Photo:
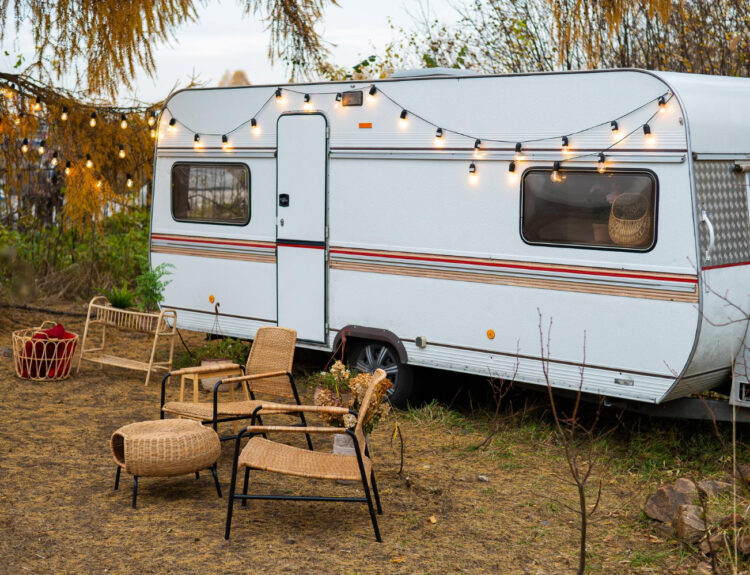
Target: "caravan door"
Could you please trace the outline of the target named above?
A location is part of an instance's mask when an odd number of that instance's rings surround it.
[[[327,122],[323,114],[285,114],[278,119],[277,130],[277,320],[279,326],[296,329],[298,339],[325,344],[326,332],[326,194],[327,170]]]

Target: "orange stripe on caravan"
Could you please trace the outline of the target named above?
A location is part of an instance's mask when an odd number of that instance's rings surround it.
[[[333,260],[329,263],[331,269],[427,278],[532,288],[616,296],[669,301],[698,303],[697,284],[689,291],[679,291],[655,288],[629,287],[590,282],[567,281],[557,278],[551,279],[527,278],[470,271],[455,271],[421,268],[403,265],[390,265],[382,263],[368,263]]]
[[[152,246],[151,251],[153,253],[213,258],[232,260],[266,263],[276,263],[276,258],[275,253],[264,254],[242,253],[226,251],[214,249],[203,249],[195,247],[165,246]]]

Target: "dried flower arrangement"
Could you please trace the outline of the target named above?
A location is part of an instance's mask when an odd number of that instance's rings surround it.
[[[314,395],[314,404],[321,406],[333,406],[346,407],[354,411],[358,411],[366,393],[372,376],[368,373],[357,373],[349,369],[340,361],[336,361],[328,372],[322,372],[316,376],[316,387]],[[390,403],[386,400],[387,390],[391,388],[392,384],[388,379],[384,379],[376,388],[364,420],[363,429],[365,434],[369,434],[375,427],[381,418],[390,412]],[[350,413],[342,416],[323,414],[323,418],[329,425],[351,429],[356,426],[356,417]]]

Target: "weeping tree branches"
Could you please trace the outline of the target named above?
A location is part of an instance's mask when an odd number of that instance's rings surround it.
[[[36,52],[29,71],[47,83],[55,83],[62,75],[73,74],[78,84],[92,93],[114,97],[121,87],[131,88],[137,70],[142,69],[152,77],[156,74],[155,49],[161,44],[174,40],[180,26],[197,19],[196,0],[34,0],[0,0],[0,41],[5,41],[12,32],[18,33],[23,25],[32,29]],[[327,5],[336,4],[336,0],[243,0],[247,13],[259,15],[267,23],[271,33],[269,56],[282,58],[290,67],[293,74],[309,74],[319,69],[326,51],[315,27],[319,22]],[[208,0],[198,0],[198,4],[205,4]]]

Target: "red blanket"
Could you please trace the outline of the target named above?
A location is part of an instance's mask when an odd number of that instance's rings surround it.
[[[67,376],[70,371],[72,360],[76,347],[75,334],[66,331],[62,324],[58,324],[51,328],[39,331],[32,336],[32,341],[27,341],[25,345],[25,358],[17,358],[20,363],[20,372],[24,378],[46,377],[51,378]]]

